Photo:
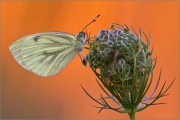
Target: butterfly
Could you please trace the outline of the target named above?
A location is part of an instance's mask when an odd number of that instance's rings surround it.
[[[77,54],[81,53],[84,47],[88,40],[84,40],[85,36],[85,32],[83,31],[87,26],[96,21],[96,19],[101,15],[98,15],[95,19],[85,26],[82,31],[77,34],[76,36],[68,33],[62,32],[50,32],[38,33],[26,36],[19,39],[12,43],[9,47],[9,49],[16,61],[24,68],[40,76],[51,76],[58,73],[59,72],[70,63]]]

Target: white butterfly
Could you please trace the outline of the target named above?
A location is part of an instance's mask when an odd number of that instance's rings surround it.
[[[87,26],[93,22],[95,22],[97,17],[101,16],[99,14],[96,18],[83,28],[83,29],[79,34],[75,36],[71,34],[62,32],[51,32],[39,33],[26,36],[21,38],[17,40],[9,46],[9,48],[13,56],[20,65],[26,69],[32,72],[41,76],[49,76],[53,75],[57,73],[65,67],[76,55],[82,51],[87,41],[84,40],[85,34],[83,31]]]

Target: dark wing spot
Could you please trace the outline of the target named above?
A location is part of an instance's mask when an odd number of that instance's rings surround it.
[[[36,36],[35,38],[34,36],[34,41],[37,42],[37,41],[40,37],[41,36]]]

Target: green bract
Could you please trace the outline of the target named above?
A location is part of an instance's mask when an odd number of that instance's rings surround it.
[[[89,42],[89,52],[86,59],[89,63],[90,67],[101,82],[101,83],[97,82],[108,97],[104,97],[101,95],[99,100],[95,99],[87,93],[85,89],[83,88],[90,98],[91,97],[94,101],[102,105],[100,111],[104,109],[111,109],[121,113],[128,113],[131,119],[135,119],[135,113],[144,109],[150,105],[161,104],[163,103],[154,103],[157,99],[166,95],[166,92],[170,87],[174,81],[171,83],[167,89],[163,91],[165,83],[162,87],[158,95],[154,98],[153,96],[158,86],[160,80],[161,72],[159,78],[156,85],[154,90],[149,97],[145,97],[146,94],[152,82],[153,78],[153,70],[156,64],[156,59],[152,59],[152,50],[149,49],[150,41],[150,37],[147,37],[145,33],[140,29],[138,35],[132,27],[132,33],[126,25],[123,26],[119,24],[112,24],[110,30],[101,30],[98,35],[94,37],[94,40]],[[114,108],[109,105],[106,99],[110,99],[114,101],[119,107],[118,108]],[[147,41],[146,44],[142,39],[142,34],[144,35]],[[148,102],[151,98],[151,102],[149,104]],[[107,93],[106,88],[108,91]]]

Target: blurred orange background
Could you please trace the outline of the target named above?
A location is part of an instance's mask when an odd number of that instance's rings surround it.
[[[119,2],[115,1],[111,2],[107,1],[96,1],[92,2],[84,1],[75,2],[71,1],[66,2],[54,1],[50,2],[46,1],[23,1],[1,1],[1,48],[2,52],[1,61],[2,69],[1,67],[2,93],[2,118],[11,119],[120,119],[129,119],[128,114],[121,114],[111,110],[103,110],[99,115],[98,113],[99,109],[93,107],[98,105],[86,95],[80,86],[80,83],[93,96],[96,98],[100,98],[100,93],[104,93],[100,89],[95,79],[95,76],[89,67],[84,67],[81,62],[78,56],[64,69],[59,73],[50,77],[40,77],[22,68],[15,60],[8,49],[9,45],[19,38],[30,34],[51,31],[61,31],[71,33],[75,35],[89,22],[100,13],[101,17],[97,19],[97,21],[89,26],[87,30],[91,31],[91,35],[96,35],[100,29],[107,28],[108,30],[111,23],[115,23],[126,24],[133,27],[137,30],[141,27],[145,33],[151,32],[152,39],[151,42],[151,49],[153,46],[153,55],[158,57],[157,65],[154,72],[154,86],[159,74],[160,68],[162,68],[162,75],[159,88],[163,84],[165,80],[167,81],[166,88],[176,76],[176,81],[167,93],[171,95],[162,98],[156,102],[165,102],[165,105],[151,106],[143,111],[135,114],[137,119],[179,119],[179,100],[180,96],[179,87],[179,46],[179,2],[177,1],[142,1],[121,1]],[[88,52],[84,50],[83,55]]]

